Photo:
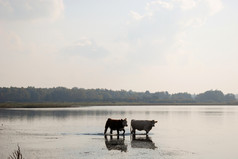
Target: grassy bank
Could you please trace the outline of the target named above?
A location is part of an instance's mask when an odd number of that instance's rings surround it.
[[[60,102],[34,103],[27,103],[23,102],[23,103],[18,102],[16,103],[12,102],[8,102],[6,103],[0,103],[0,108],[65,108],[74,107],[93,106],[129,106],[138,105],[136,106],[145,105],[185,105],[207,105],[238,105],[238,103],[139,103],[133,102],[135,103],[127,102],[82,102],[78,103],[64,102]]]

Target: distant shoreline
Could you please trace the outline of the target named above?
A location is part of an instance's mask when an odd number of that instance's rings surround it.
[[[117,102],[113,103],[109,102],[85,102],[79,103],[61,102],[57,103],[53,102],[45,103],[19,103],[21,102],[17,103],[8,102],[6,103],[0,103],[0,108],[72,108],[77,107],[96,106],[148,106],[146,105],[151,106],[201,106],[210,105],[225,106],[223,105],[232,106],[238,106],[238,103],[196,103],[137,103],[121,102]]]

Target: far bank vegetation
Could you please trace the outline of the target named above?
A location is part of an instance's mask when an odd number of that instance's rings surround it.
[[[85,103],[87,106],[87,103],[95,103],[96,105],[105,104],[111,105],[115,104],[136,104],[157,104],[161,105],[166,104],[219,104],[225,104],[234,105],[238,104],[237,100],[234,94],[230,93],[226,94],[219,90],[210,90],[203,93],[197,94],[190,94],[186,92],[180,93],[171,94],[166,91],[151,93],[148,91],[142,92],[138,92],[122,90],[116,91],[105,89],[91,89],[75,88],[69,89],[64,87],[48,88],[41,88],[29,87],[25,88],[13,87],[5,88],[7,87],[0,87],[0,103],[16,103],[14,102],[23,103],[55,103],[56,106],[58,102],[59,103]]]

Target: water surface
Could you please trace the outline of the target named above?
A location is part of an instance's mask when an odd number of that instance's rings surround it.
[[[0,158],[6,158],[16,149],[19,144],[24,158],[45,158],[58,159],[73,158],[136,158],[187,159],[212,159],[210,158],[222,159],[227,158],[234,159],[238,158],[237,148],[238,144],[238,107],[234,106],[94,106],[90,107],[53,109],[0,109]],[[128,118],[128,125],[125,136],[119,136],[118,140],[116,136],[104,136],[103,134],[105,123],[108,117],[118,119]],[[144,131],[134,137],[130,135],[130,119],[151,120],[158,120],[154,128],[150,131],[148,136],[144,135]]]

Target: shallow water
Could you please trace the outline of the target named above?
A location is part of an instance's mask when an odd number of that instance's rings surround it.
[[[179,159],[212,159],[210,158],[223,159],[225,158],[234,159],[238,158],[238,154],[237,150],[238,144],[238,107],[234,106],[112,106],[95,106],[93,107],[70,108],[56,109],[0,109],[0,158],[7,158],[19,145],[24,158],[49,158],[53,159],[78,158],[137,158],[135,159],[146,158]],[[127,118],[129,126],[125,128],[126,131],[125,136],[119,136],[119,140],[116,136],[109,136],[104,137],[103,133],[106,120],[110,117],[116,119]],[[142,130],[139,135],[131,137],[129,128],[131,119],[153,119],[158,121],[146,137]]]

